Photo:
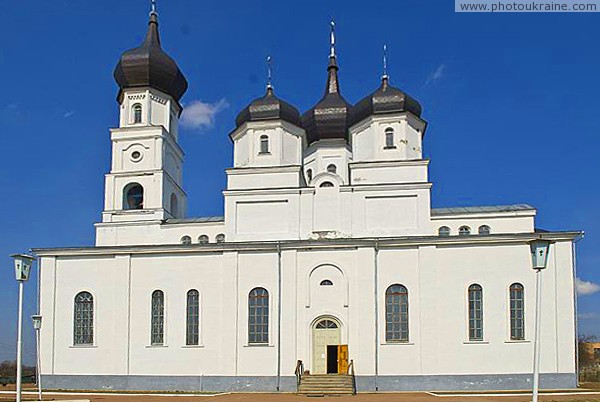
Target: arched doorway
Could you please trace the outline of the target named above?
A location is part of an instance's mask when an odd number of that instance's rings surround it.
[[[312,374],[338,373],[339,349],[341,342],[341,326],[339,321],[332,317],[321,317],[315,321],[312,327]]]

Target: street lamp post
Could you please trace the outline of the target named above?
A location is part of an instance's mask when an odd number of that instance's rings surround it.
[[[15,277],[18,283],[18,290],[19,294],[18,309],[17,341],[17,349],[16,398],[16,402],[21,402],[22,384],[22,332],[23,310],[23,303],[24,283],[28,280],[31,267],[35,258],[31,256],[23,254],[10,255],[14,260]]]
[[[30,318],[32,318],[33,326],[35,330],[36,334],[36,380],[38,388],[38,397],[41,402],[42,396],[41,373],[41,367],[40,344],[40,333],[42,322],[42,315],[34,315]]]
[[[551,241],[540,238],[530,242],[530,247],[532,259],[532,266],[536,273],[536,295],[535,318],[534,352],[533,373],[533,383],[532,402],[538,402],[539,387],[540,355],[541,300],[542,289],[541,288],[541,271],[547,267],[549,248]]]

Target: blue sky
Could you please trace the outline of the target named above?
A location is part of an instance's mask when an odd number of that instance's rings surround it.
[[[225,1],[159,0],[158,8],[163,45],[186,74],[190,87],[182,101],[190,110],[179,139],[186,153],[184,180],[189,199],[189,215],[221,215],[225,168],[232,164],[232,147],[228,136],[238,111],[264,91],[266,54],[273,56],[275,93],[305,111],[320,99],[324,88],[328,49],[328,20],[336,20],[342,94],[353,104],[378,86],[381,70],[381,46],[388,43],[391,81],[420,101],[429,125],[423,149],[431,160],[430,175],[433,182],[433,206],[443,206],[530,203],[538,208],[537,227],[555,230],[585,229],[587,237],[578,244],[578,274],[583,280],[579,302],[581,332],[600,336],[600,233],[600,191],[598,177],[600,59],[598,14],[456,14],[452,1],[401,0],[379,3],[360,1]],[[0,99],[0,130],[4,152],[0,160],[0,210],[4,212],[0,249],[0,360],[14,358],[17,289],[8,255],[35,247],[81,246],[94,244],[94,222],[99,221],[103,200],[103,175],[109,170],[110,154],[109,127],[117,126],[117,88],[111,74],[121,52],[139,44],[146,31],[148,0],[118,1],[35,0],[0,3],[0,59],[3,95]],[[26,317],[35,312],[35,279],[26,286]],[[27,317],[25,351],[26,361],[34,361],[33,331]]]

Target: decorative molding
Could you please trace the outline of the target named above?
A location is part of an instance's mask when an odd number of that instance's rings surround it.
[[[130,100],[141,100],[145,99],[146,95],[144,94],[131,94],[133,95],[129,95],[126,97]]]
[[[167,99],[162,98],[154,94],[151,94],[150,97],[150,99],[164,105],[167,103]]]

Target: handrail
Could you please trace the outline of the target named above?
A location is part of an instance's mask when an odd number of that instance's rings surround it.
[[[349,376],[350,374],[352,379],[353,395],[356,395],[357,391],[356,386],[355,374],[354,365],[353,359],[351,359],[349,364],[347,373]]]
[[[302,377],[302,375],[304,371],[304,366],[302,360],[298,360],[297,363],[296,367],[295,372],[297,383],[297,388],[299,387]]]

